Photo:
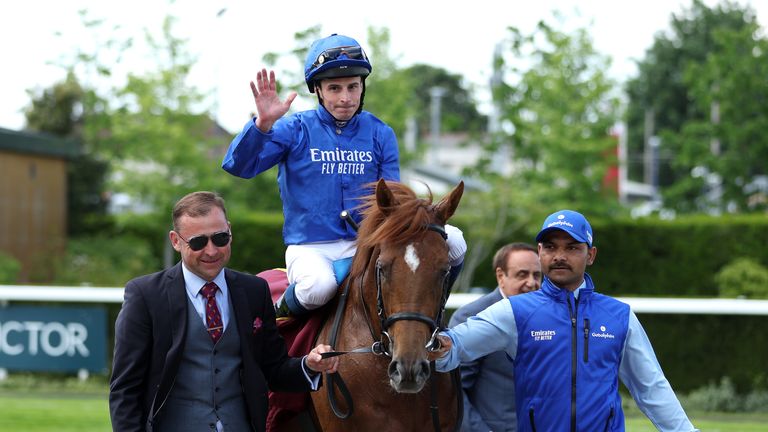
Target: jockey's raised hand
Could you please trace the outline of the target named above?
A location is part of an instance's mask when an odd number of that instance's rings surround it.
[[[251,81],[250,84],[257,110],[257,117],[254,123],[258,129],[265,133],[269,132],[275,122],[287,113],[293,101],[297,97],[297,92],[291,92],[284,102],[280,100],[276,90],[276,81],[274,71],[270,71],[268,75],[266,69],[262,69],[256,76],[256,82]]]

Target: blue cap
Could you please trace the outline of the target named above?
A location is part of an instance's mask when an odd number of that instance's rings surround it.
[[[561,210],[551,214],[546,218],[539,233],[536,235],[536,241],[541,242],[543,237],[549,232],[555,230],[561,230],[567,232],[571,237],[580,242],[586,243],[590,247],[592,247],[593,239],[592,229],[586,218],[581,214],[575,211],[569,210]]]

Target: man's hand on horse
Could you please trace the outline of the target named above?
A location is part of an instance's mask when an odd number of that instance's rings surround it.
[[[440,343],[440,347],[436,350],[428,352],[427,359],[430,361],[434,361],[442,357],[451,349],[452,343],[451,338],[443,334],[438,334],[436,337]]]
[[[256,106],[257,110],[256,127],[265,133],[269,132],[273,124],[280,118],[287,113],[293,101],[297,97],[297,92],[291,92],[285,101],[281,101],[277,93],[277,86],[274,71],[270,71],[268,75],[266,68],[257,73],[256,81],[251,81],[250,85]]]
[[[319,344],[311,350],[307,357],[306,361],[307,367],[316,372],[323,373],[335,373],[337,370],[339,362],[339,357],[332,357],[323,359],[320,353],[329,352],[332,350],[330,345]]]

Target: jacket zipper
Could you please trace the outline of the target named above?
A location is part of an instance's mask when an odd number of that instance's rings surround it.
[[[536,432],[536,429],[534,415],[534,410],[535,409],[531,408],[529,410],[529,418],[532,432]]]
[[[610,427],[611,421],[614,415],[614,409],[615,408],[611,407],[608,419],[606,421],[605,432],[608,432]]]
[[[572,362],[571,385],[571,417],[570,428],[571,432],[576,432],[576,380],[577,358],[577,318],[575,313],[571,304],[570,298],[567,298],[568,307],[569,311],[572,328],[572,348],[571,352]],[[574,300],[577,311],[578,309],[578,300]]]
[[[585,317],[584,322],[584,362],[587,363],[588,361],[588,345],[590,328],[589,319]]]

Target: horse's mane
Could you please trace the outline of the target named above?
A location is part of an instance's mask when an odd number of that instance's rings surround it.
[[[394,205],[384,208],[378,206],[375,191],[375,183],[369,185],[374,192],[362,198],[361,210],[362,222],[358,231],[357,248],[357,254],[367,258],[375,246],[384,242],[395,244],[403,244],[415,236],[427,230],[428,224],[434,222],[434,210],[432,193],[427,186],[428,193],[426,198],[419,198],[412,189],[401,183],[387,181],[387,185],[394,197]],[[351,275],[360,275],[368,263],[368,258],[364,259],[355,259],[351,271]]]

